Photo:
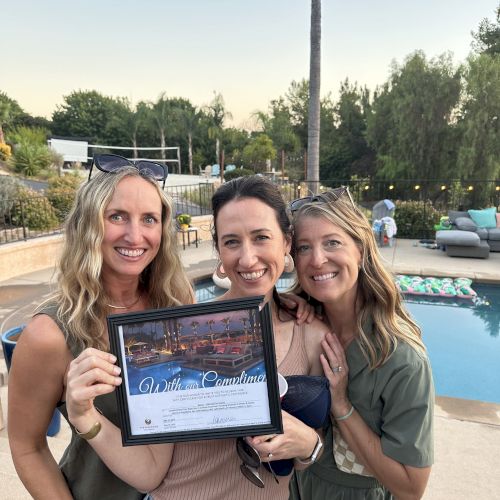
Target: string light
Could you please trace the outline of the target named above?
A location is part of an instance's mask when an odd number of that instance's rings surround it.
[[[370,186],[369,185],[365,185],[364,188],[365,190],[369,190]]]
[[[498,191],[500,191],[500,186],[496,186],[495,190]]]
[[[468,191],[473,191],[474,187],[471,185],[468,186]]]
[[[393,190],[394,189],[394,185],[391,184],[389,187],[389,190]]]
[[[415,188],[413,189],[418,190],[420,189],[420,185],[416,184],[418,185],[415,185]]]
[[[441,191],[447,190],[446,189],[446,185],[441,185]]]

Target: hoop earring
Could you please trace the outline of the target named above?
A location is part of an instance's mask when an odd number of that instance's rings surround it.
[[[218,265],[217,263],[216,271],[215,271],[218,278],[219,278],[222,280],[226,278],[227,278],[227,274],[226,274],[221,261],[219,259]]]
[[[293,259],[291,255],[288,253],[286,253],[284,258],[285,264],[284,271],[288,273],[292,273],[293,272],[295,268],[295,264]]]

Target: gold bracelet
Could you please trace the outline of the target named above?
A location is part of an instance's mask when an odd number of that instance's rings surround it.
[[[75,431],[79,437],[80,436],[83,439],[88,440],[93,439],[100,432],[101,428],[101,423],[99,422],[95,422],[87,433],[81,433],[75,426]]]

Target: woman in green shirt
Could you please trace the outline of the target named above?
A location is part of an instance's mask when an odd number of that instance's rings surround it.
[[[326,430],[325,451],[319,461],[304,471],[297,473],[291,487],[291,499],[380,499],[384,498],[413,499],[421,498],[427,484],[433,460],[433,407],[434,395],[431,368],[422,342],[420,329],[405,310],[393,279],[383,266],[369,222],[354,203],[346,187],[311,197],[302,198],[291,203],[295,232],[294,251],[300,285],[303,291],[322,306],[324,317],[334,334],[328,334],[322,345],[324,351],[321,360],[325,374],[329,378],[332,397],[331,424]]]

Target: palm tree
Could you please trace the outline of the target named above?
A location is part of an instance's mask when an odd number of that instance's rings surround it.
[[[310,43],[310,67],[309,90],[308,134],[307,165],[307,179],[310,191],[317,193],[319,186],[319,155],[320,133],[320,107],[321,53],[321,0],[311,0],[311,20]]]
[[[162,92],[159,96],[156,102],[152,104],[151,112],[153,120],[157,127],[160,137],[160,144],[162,148],[166,148],[166,134],[167,128],[172,124],[171,108],[169,100],[166,96],[166,92]],[[165,149],[161,149],[161,155],[162,159],[166,159]]]
[[[187,134],[188,144],[188,166],[190,175],[193,175],[193,136],[198,128],[200,120],[200,112],[190,105],[189,107],[176,109],[175,111],[179,125],[183,133]]]
[[[144,102],[140,102],[135,109],[127,99],[118,99],[121,105],[118,109],[119,112],[113,116],[110,125],[111,127],[115,127],[125,136],[129,139],[133,148],[133,158],[138,158],[138,154],[137,149],[138,145],[137,140],[137,136],[139,129],[145,122],[148,109],[146,104]]]
[[[197,334],[197,327],[198,327],[200,323],[197,321],[192,321],[190,324],[190,325],[192,328],[193,332],[193,336],[196,336]]]
[[[230,338],[229,331],[229,326],[231,319],[228,317],[226,317],[222,319],[221,322],[224,323],[225,327],[225,331],[228,339]]]
[[[216,159],[216,163],[219,163],[220,159],[220,141],[224,120],[227,118],[231,119],[232,117],[231,113],[227,112],[225,108],[224,100],[221,94],[214,93],[214,98],[210,104],[206,108],[206,112],[209,117],[211,124],[208,130],[208,135],[210,139],[216,139],[216,149],[215,153]]]

